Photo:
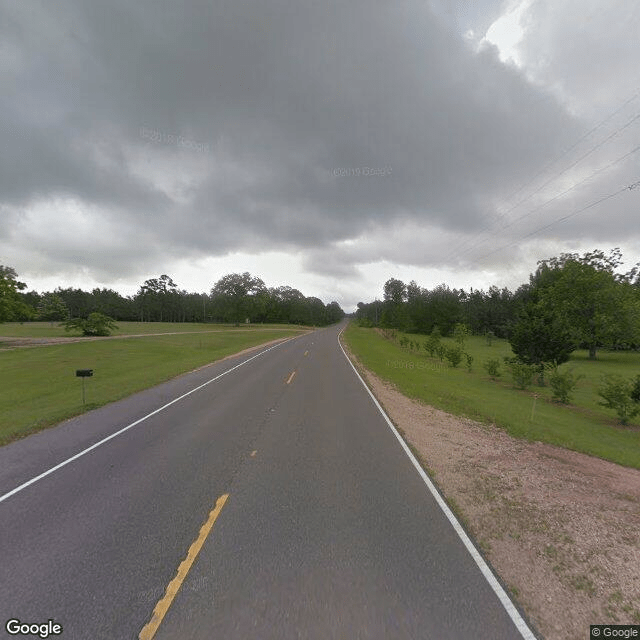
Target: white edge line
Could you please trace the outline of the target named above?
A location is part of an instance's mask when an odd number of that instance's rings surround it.
[[[535,636],[473,543],[424,470],[421,466],[396,428],[376,398],[347,355],[340,341],[340,337],[346,326],[338,333],[338,343],[345,357],[387,423],[428,488],[473,559],[483,575],[495,593],[519,632],[525,640],[538,640]]]
[[[22,484],[0,497],[0,503],[54,472],[88,453],[94,449],[159,413],[167,408],[238,368],[269,351],[280,346],[285,343],[300,336],[292,336],[268,348],[249,358],[174,399],[112,434],[74,455],[35,477]]]

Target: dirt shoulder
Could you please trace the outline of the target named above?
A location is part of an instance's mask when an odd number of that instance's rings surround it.
[[[352,359],[393,422],[401,431],[499,576],[542,636],[548,640],[581,640],[589,635],[589,624],[640,624],[640,471],[540,442],[531,443],[513,438],[498,428],[451,415],[404,396],[393,386],[365,370],[350,352]]]
[[[128,334],[105,336],[68,336],[46,337],[22,337],[0,336],[0,349],[12,349],[22,347],[49,346],[56,344],[61,344],[92,341],[125,339],[134,338],[143,338],[156,336],[179,335],[223,333],[237,332],[241,331],[248,332],[248,329],[228,329],[224,330],[189,331],[179,332],[170,332],[135,334]],[[260,328],[256,330],[262,332],[277,331],[281,330],[277,328]],[[310,332],[310,329],[292,329],[292,331],[303,333]]]

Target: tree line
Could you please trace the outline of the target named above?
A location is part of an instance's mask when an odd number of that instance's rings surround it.
[[[392,277],[385,283],[383,300],[358,303],[356,315],[361,324],[395,329],[409,333],[431,334],[435,328],[440,335],[451,336],[456,325],[464,324],[473,334],[508,338],[515,354],[523,362],[531,364],[566,362],[573,351],[579,348],[587,349],[591,358],[595,358],[598,348],[637,349],[640,345],[640,264],[624,274],[617,272],[623,260],[620,250],[616,247],[608,255],[598,249],[584,254],[568,253],[540,262],[526,283],[513,292],[505,288],[490,287],[488,291],[455,289],[442,284],[431,290],[420,287],[414,280],[407,284]]]
[[[133,296],[123,296],[113,289],[95,288],[91,291],[60,287],[48,292],[26,291],[27,285],[20,281],[15,269],[0,265],[0,322],[41,320],[52,321],[65,321],[75,318],[87,318],[93,313],[99,313],[117,321],[180,322],[214,322],[239,324],[248,321],[252,323],[286,323],[319,326],[335,323],[344,317],[344,312],[335,300],[325,305],[318,297],[306,297],[298,290],[289,286],[267,287],[261,279],[247,272],[226,275],[217,281],[208,293],[193,293],[182,289],[166,274],[146,280]]]

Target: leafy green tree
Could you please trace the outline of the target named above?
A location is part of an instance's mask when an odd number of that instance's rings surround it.
[[[470,292],[460,297],[464,309],[463,316],[472,333],[478,335],[485,335],[490,332],[497,337],[508,337],[508,326],[513,319],[516,303],[514,296],[507,288],[500,289],[492,285],[487,292],[471,288]]]
[[[447,336],[451,334],[456,323],[460,321],[463,311],[461,302],[462,292],[455,289],[450,289],[446,284],[440,284],[428,293],[427,306],[427,312],[430,318],[430,327],[437,325],[444,336]]]
[[[367,319],[371,324],[371,326],[377,326],[382,316],[382,312],[384,303],[376,299],[374,302],[368,303],[359,302],[357,305],[356,318],[359,319]]]
[[[251,302],[250,297],[253,296],[266,289],[264,283],[260,278],[251,276],[250,272],[245,272],[241,274],[229,274],[221,278],[211,290],[212,297],[218,299],[221,303],[227,317],[237,325],[247,317]]]
[[[391,278],[384,283],[384,299],[383,308],[381,316],[381,325],[385,327],[390,327],[405,331],[408,327],[408,320],[407,309],[405,304],[407,293],[406,285],[399,279]]]
[[[575,331],[580,343],[588,349],[590,358],[595,358],[598,347],[613,343],[624,329],[624,318],[629,313],[616,269],[622,263],[620,249],[613,249],[609,256],[598,250],[586,253],[581,257],[577,254],[565,254],[540,262],[538,270],[532,280],[533,286],[539,290],[539,303],[548,315],[552,314],[564,318]]]
[[[81,331],[83,336],[109,336],[113,330],[118,329],[113,319],[99,312],[91,312],[87,318],[75,318],[67,320],[64,325],[66,331]]]
[[[37,315],[37,311],[36,311],[41,299],[41,295],[36,291],[32,290],[33,291],[20,292],[19,295],[21,300],[27,308],[27,312],[26,316],[17,318],[17,320],[31,320],[35,319]]]
[[[576,333],[570,323],[569,318],[561,313],[554,313],[543,305],[531,301],[521,308],[516,323],[513,325],[509,339],[513,352],[519,360],[527,364],[540,364],[546,362],[553,363],[557,365],[567,361],[576,347]]]
[[[298,290],[288,286],[280,286],[267,290],[268,298],[267,306],[270,310],[269,317],[269,322],[276,322],[300,324],[304,323],[304,295]],[[256,296],[262,296],[265,294],[257,291]]]
[[[617,283],[617,292],[619,308],[619,312],[616,321],[616,330],[611,340],[611,347],[621,349],[634,349],[640,347],[640,285],[635,285],[626,280]]]
[[[94,310],[92,295],[88,292],[71,287],[63,288],[59,287],[55,289],[54,293],[62,299],[66,306],[71,317],[87,317],[89,313]]]
[[[112,289],[104,288],[94,288],[90,295],[91,310],[98,312],[115,319],[124,319],[129,316],[133,315],[131,301]],[[183,298],[188,295],[186,291],[180,292],[177,296],[173,288],[170,295],[174,296],[176,304],[174,304],[173,315],[173,321],[185,321],[186,310],[182,305],[178,304],[178,298]],[[86,314],[76,314],[84,317]]]
[[[404,314],[407,330],[411,332],[426,334],[431,330],[432,323],[430,315],[428,311],[428,290],[420,288],[413,279],[406,287],[406,302],[403,306],[407,309]]]
[[[69,316],[69,312],[67,306],[59,295],[55,293],[45,293],[42,297],[38,309],[38,316],[40,320],[48,321],[52,322],[57,321],[65,321]]]
[[[15,321],[26,319],[30,319],[32,313],[21,297],[20,292],[26,288],[26,284],[18,281],[18,276],[15,270],[11,267],[0,265],[0,322]]]
[[[407,292],[407,287],[402,281],[394,278],[389,278],[384,285],[384,300],[399,305],[406,300]]]
[[[164,274],[157,278],[147,279],[140,288],[136,295],[136,303],[139,309],[141,320],[154,321],[176,321],[178,316],[178,305],[179,295],[176,284],[168,275]]]
[[[332,324],[340,321],[344,316],[344,312],[336,301],[333,301],[326,306],[326,320],[328,324]]]
[[[603,377],[602,383],[597,393],[604,399],[597,404],[615,410],[619,418],[621,424],[625,425],[640,412],[640,404],[634,400],[635,380],[626,380],[618,375],[610,374]]]
[[[324,326],[327,322],[327,317],[325,305],[318,297],[308,297],[304,299],[309,319],[308,325],[317,326]],[[345,313],[340,310],[344,314]]]

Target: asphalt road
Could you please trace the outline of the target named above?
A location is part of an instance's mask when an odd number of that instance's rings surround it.
[[[283,342],[247,362],[248,355],[215,364],[0,449],[0,637],[19,637],[6,632],[5,621],[61,624],[63,639],[134,639],[143,631],[157,639],[309,639],[407,638],[508,640],[532,636],[509,601],[487,579],[339,347],[337,326]],[[87,448],[116,433],[113,437],[83,454]],[[159,411],[165,404],[205,384]]]

